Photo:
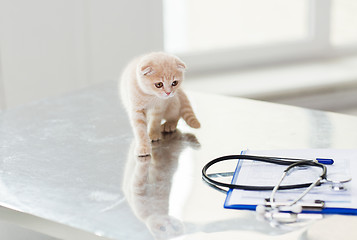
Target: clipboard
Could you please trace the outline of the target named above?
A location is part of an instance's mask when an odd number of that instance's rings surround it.
[[[343,171],[343,174],[348,174],[352,177],[352,181],[348,183],[347,190],[339,192],[333,191],[327,183],[323,187],[318,187],[312,194],[308,193],[307,201],[320,198],[325,201],[325,207],[321,210],[303,210],[302,213],[328,214],[357,215],[357,149],[350,149],[346,150],[338,149],[304,149],[300,150],[273,150],[259,151],[245,150],[240,154],[264,156],[285,157],[313,159],[321,157],[324,158],[333,158],[335,162],[331,168],[328,167],[327,174],[334,174]],[[226,199],[224,203],[224,208],[242,210],[251,210],[255,211],[257,205],[265,204],[265,198],[270,196],[271,191],[249,191],[237,189],[230,189],[227,193]],[[265,177],[260,173],[266,171],[267,166],[253,165],[247,161],[242,160],[238,160],[238,162],[232,180],[232,184],[250,184],[245,181],[256,178],[262,178],[261,180],[255,179],[251,185],[265,185],[268,178],[273,182],[268,185],[275,185],[279,178],[275,176],[270,176],[272,169],[267,171]],[[288,200],[290,195],[295,194],[303,190],[281,190],[281,195],[277,197],[277,202],[281,198]],[[278,171],[277,176],[280,176],[285,167],[279,167],[283,169]],[[264,171],[258,171],[258,168],[264,168]],[[260,181],[264,183],[256,184]]]

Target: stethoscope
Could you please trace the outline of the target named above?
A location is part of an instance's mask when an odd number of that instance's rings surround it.
[[[297,203],[312,190],[316,186],[327,183],[331,185],[332,190],[337,191],[341,191],[345,190],[344,184],[352,180],[348,175],[339,179],[332,179],[327,176],[327,167],[324,165],[329,165],[333,164],[333,159],[318,159],[314,160],[308,159],[288,158],[245,155],[229,155],[227,156],[219,157],[207,163],[202,170],[202,179],[211,186],[221,191],[226,191],[220,187],[232,189],[250,190],[259,191],[271,190],[272,192],[269,199],[266,199],[266,204],[257,206],[256,210],[259,215],[271,221],[281,223],[288,223],[295,222],[299,219],[297,214],[301,213],[304,206]],[[283,172],[278,182],[275,186],[256,186],[232,184],[222,182],[212,179],[215,177],[223,174],[207,174],[208,169],[219,162],[227,161],[228,160],[249,160],[287,166],[287,167]],[[283,181],[290,172],[291,172],[298,167],[316,167],[321,169],[321,174],[312,182],[288,185],[282,185]],[[296,199],[282,204],[276,202],[275,197],[278,190],[300,189],[298,188],[306,188]],[[318,201],[307,207],[320,209],[324,207],[324,201]],[[283,216],[280,220],[277,216],[287,212],[289,213],[289,217]]]

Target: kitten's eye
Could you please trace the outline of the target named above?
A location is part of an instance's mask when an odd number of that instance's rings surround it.
[[[176,80],[172,82],[172,86],[176,86],[178,83],[178,81]]]
[[[163,83],[162,82],[159,82],[155,83],[155,85],[158,89],[159,88],[163,87]]]

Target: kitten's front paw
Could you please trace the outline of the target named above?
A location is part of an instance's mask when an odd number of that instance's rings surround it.
[[[201,125],[199,121],[195,118],[196,119],[191,120],[189,124],[189,126],[193,127],[191,128],[196,128],[196,129],[201,127]]]
[[[165,122],[165,123],[161,125],[161,132],[167,132],[165,133],[173,132],[175,131],[177,126],[177,122]]]
[[[159,141],[161,137],[161,135],[159,131],[150,131],[149,136],[149,138],[152,140],[150,141],[156,142],[154,141]]]
[[[147,144],[141,144],[137,146],[136,145],[135,154],[139,157],[146,157],[150,155],[151,155],[151,146],[148,142]]]

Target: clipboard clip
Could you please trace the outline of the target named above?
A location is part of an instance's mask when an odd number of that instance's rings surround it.
[[[257,217],[259,219],[263,219],[268,220],[273,227],[277,227],[281,224],[285,224],[294,223],[306,220],[311,220],[322,219],[323,215],[321,214],[302,213],[302,211],[315,211],[318,213],[322,211],[325,206],[325,202],[321,200],[317,200],[310,202],[304,202],[301,204],[295,204],[291,205],[291,202],[283,202],[285,201],[277,202],[273,201],[273,207],[269,198],[267,198],[264,205],[259,205],[256,207]]]
[[[312,202],[304,202],[301,204],[298,205],[300,206],[302,211],[322,211],[322,210],[325,206],[325,201],[320,200],[316,200]],[[280,211],[289,212],[294,212],[292,208],[292,206],[290,206],[290,202],[274,202],[274,205],[280,209]],[[266,198],[265,201],[264,207],[269,208],[273,207],[272,206],[270,202],[270,198]]]

